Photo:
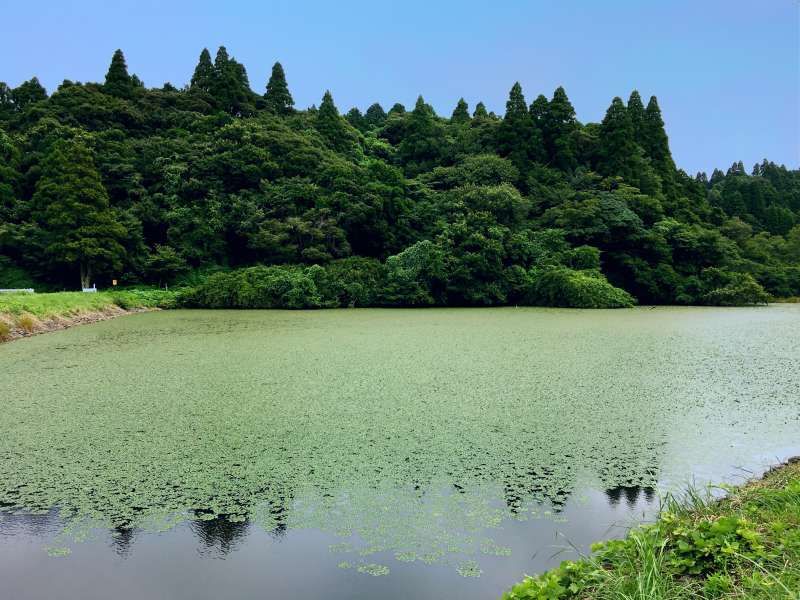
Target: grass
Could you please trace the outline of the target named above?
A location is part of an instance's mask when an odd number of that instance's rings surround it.
[[[107,292],[89,293],[77,292],[0,294],[0,340],[9,338],[13,329],[21,329],[27,333],[31,333],[42,327],[42,321],[77,317],[85,314],[102,312],[119,308],[127,310],[142,308],[173,308],[176,304],[176,293],[151,288],[150,290],[116,290]]]
[[[656,523],[633,529],[626,539],[600,543],[593,546],[593,554],[578,561],[566,561],[557,568],[534,577],[528,577],[503,595],[503,600],[678,600],[699,599],[800,600],[800,459],[771,471],[763,478],[740,487],[729,487],[727,496],[720,501],[690,490],[683,498],[667,497]]]

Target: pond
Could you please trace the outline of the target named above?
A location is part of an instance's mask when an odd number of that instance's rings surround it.
[[[536,308],[288,311],[180,311],[140,314],[0,345],[0,578],[7,598],[159,598],[492,599],[519,578],[587,550],[591,541],[624,534],[626,526],[651,518],[663,493],[710,481],[736,481],[800,451],[800,304],[755,308],[651,308],[587,311]]]

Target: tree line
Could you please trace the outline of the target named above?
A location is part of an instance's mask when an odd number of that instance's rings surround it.
[[[330,92],[324,92],[318,106],[296,109],[281,63],[275,64],[262,93],[253,92],[245,67],[220,46],[214,58],[204,49],[188,85],[149,88],[127,68],[123,52],[116,50],[103,83],[64,82],[50,96],[35,77],[13,89],[0,81],[0,286],[62,289],[117,279],[123,285],[186,283],[195,306],[497,305],[626,306],[634,303],[743,304],[800,295],[800,172],[763,160],[748,173],[740,161],[725,171],[691,176],[675,166],[657,99],[632,92],[627,101],[614,97],[601,123],[580,123],[563,87],[527,102],[519,82],[513,85],[502,117],[460,99],[449,117],[438,115],[421,95],[410,110],[398,102],[387,110],[377,103],[340,114]]]

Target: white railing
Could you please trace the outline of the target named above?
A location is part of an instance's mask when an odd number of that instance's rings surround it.
[[[86,293],[96,293],[97,291],[96,284],[93,284],[93,286],[89,288],[82,288],[82,291]]]
[[[16,289],[6,289],[0,288],[0,293],[34,293],[34,289],[32,288]]]

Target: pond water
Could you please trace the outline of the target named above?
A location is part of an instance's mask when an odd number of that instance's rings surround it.
[[[663,493],[692,483],[736,481],[800,451],[800,304],[755,308],[647,308],[588,311],[531,308],[291,311],[181,311],[141,314],[0,345],[0,579],[7,598],[159,598],[492,599],[517,580],[587,550],[591,541],[624,534],[626,526],[651,518]]]

